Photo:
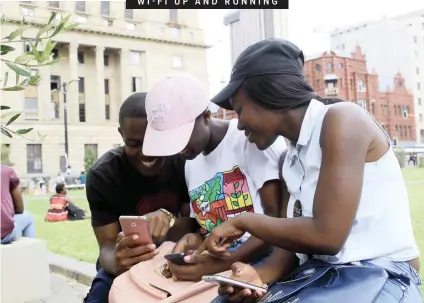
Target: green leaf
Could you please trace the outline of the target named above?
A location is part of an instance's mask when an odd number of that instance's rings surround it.
[[[241,195],[242,194],[240,190],[238,193],[237,191],[237,197],[238,199]]]
[[[9,120],[6,124],[6,126],[10,125],[12,123],[17,119],[18,119],[21,114],[22,113],[19,113],[15,115],[11,118]]]
[[[53,12],[51,15],[51,17],[49,19],[48,24],[51,24],[54,19],[56,18],[57,12]]]
[[[232,203],[234,206],[239,207],[239,204],[237,200],[233,200]]]
[[[57,44],[57,42],[53,42],[49,39],[46,44],[45,48],[43,52],[42,57],[44,61],[48,61],[50,58],[51,53],[52,55],[52,51]]]
[[[5,55],[10,52],[16,49],[8,45],[1,44],[0,47],[0,55]]]
[[[41,76],[37,73],[36,75],[31,77],[28,82],[28,85],[34,85],[38,83],[40,80],[41,82]]]
[[[248,198],[248,194],[244,194],[243,197],[243,198],[245,202]]]
[[[3,87],[6,87],[8,79],[8,72],[6,72],[4,78],[4,82]]]
[[[28,133],[33,130],[33,128],[29,128],[27,129],[20,129],[16,130],[16,133],[20,135],[23,135]]]
[[[80,25],[78,23],[74,23],[72,24],[71,24],[65,27],[65,30],[68,31],[72,30],[78,26]]]
[[[5,135],[10,138],[12,138],[12,136],[7,130],[2,127],[1,128],[1,133]]]
[[[47,24],[47,25],[40,29],[37,34],[35,39],[36,41],[35,45],[36,47],[41,40],[40,39],[41,35],[45,33],[49,30],[54,27],[54,24]]]
[[[19,67],[15,64],[7,62],[4,63],[7,65],[7,66],[18,74],[27,77],[31,77],[30,73],[27,71]]]
[[[30,78],[27,78],[25,79],[21,82],[17,85],[19,86],[23,86],[27,85],[28,82]]]
[[[0,110],[7,110],[11,108],[9,106],[1,105],[0,108]]]
[[[6,39],[10,41],[21,35],[22,35],[22,33],[26,30],[32,26],[29,25],[27,26],[26,26],[19,28],[13,32],[8,36],[3,39]]]
[[[28,64],[27,67],[40,67],[54,64],[58,62],[63,58],[61,57],[54,59],[50,61],[43,63],[37,64],[31,65],[33,64]]]
[[[235,193],[231,193],[231,197],[235,199],[237,199],[237,197]]]
[[[9,87],[0,89],[0,90],[7,91],[20,91],[25,89],[24,87],[16,86],[12,86],[14,87]]]
[[[25,55],[19,56],[15,58],[14,62],[18,64],[24,64],[28,63],[28,62],[36,59],[34,55],[30,53],[26,53]]]
[[[0,118],[1,119],[3,119],[7,117],[10,117],[17,114],[18,113],[20,112],[17,111],[9,111],[11,112],[7,112],[1,115]]]
[[[239,186],[239,182],[236,182],[234,185],[234,189],[237,189]]]

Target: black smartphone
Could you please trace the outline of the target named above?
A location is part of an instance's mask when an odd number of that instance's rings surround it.
[[[183,253],[172,253],[174,254],[169,254],[164,256],[166,260],[167,260],[176,265],[182,266],[185,265],[190,265],[190,264],[185,262],[184,259],[184,257],[187,255]]]

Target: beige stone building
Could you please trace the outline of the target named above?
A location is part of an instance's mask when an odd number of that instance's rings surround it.
[[[14,124],[13,129],[33,127],[46,136],[42,141],[31,141],[17,137],[10,140],[2,135],[2,144],[8,144],[10,148],[10,157],[18,174],[23,177],[42,176],[53,176],[65,168],[63,83],[79,79],[68,86],[67,95],[69,150],[69,161],[73,171],[84,171],[84,149],[93,148],[99,156],[115,146],[120,145],[122,141],[117,129],[119,108],[125,98],[134,92],[146,91],[163,75],[172,71],[187,71],[201,79],[208,88],[208,80],[206,62],[206,48],[203,30],[199,29],[199,10],[126,10],[124,1],[17,1],[0,3],[2,14],[8,19],[0,31],[3,38],[17,28],[22,20],[35,26],[47,23],[53,11],[65,15],[72,14],[72,20],[81,24],[74,30],[60,34],[56,39],[57,44],[53,54],[63,58],[57,65],[38,68],[44,79],[36,86],[32,86],[21,92],[1,92],[1,105],[11,105],[15,110],[20,110],[24,113]],[[25,32],[23,41],[15,43],[14,57],[24,53],[29,46],[27,40],[34,38],[38,30],[34,28]],[[1,65],[2,78],[8,67]],[[35,138],[35,131],[29,136]],[[9,79],[12,86],[14,79]]]

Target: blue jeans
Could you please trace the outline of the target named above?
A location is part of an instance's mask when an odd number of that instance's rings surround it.
[[[21,214],[15,214],[14,217],[14,230],[8,235],[1,239],[1,244],[7,244],[21,237],[25,237],[34,238],[36,237],[35,230],[35,226],[33,217],[28,213],[25,212]]]
[[[376,260],[361,262],[365,265],[381,267],[393,273],[401,275],[405,279],[392,278],[388,278],[386,283],[383,287],[377,298],[372,302],[377,303],[421,303],[423,302],[419,287],[421,284],[421,279],[418,272],[406,262],[392,262],[385,259],[380,259]],[[270,285],[268,290],[268,294],[278,294],[280,291],[278,282]],[[218,296],[211,302],[216,303],[227,303],[227,296]],[[272,297],[258,302],[266,302],[275,303],[279,302],[278,299],[273,300]],[[352,300],[348,300],[348,302],[352,302]],[[327,289],[322,291],[328,291]],[[368,303],[367,301],[362,303]]]

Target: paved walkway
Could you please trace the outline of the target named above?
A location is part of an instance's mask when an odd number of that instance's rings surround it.
[[[78,283],[73,280],[57,274],[51,273],[51,279],[52,295],[49,297],[41,300],[32,301],[24,303],[81,303],[89,289],[89,287],[82,284]]]

